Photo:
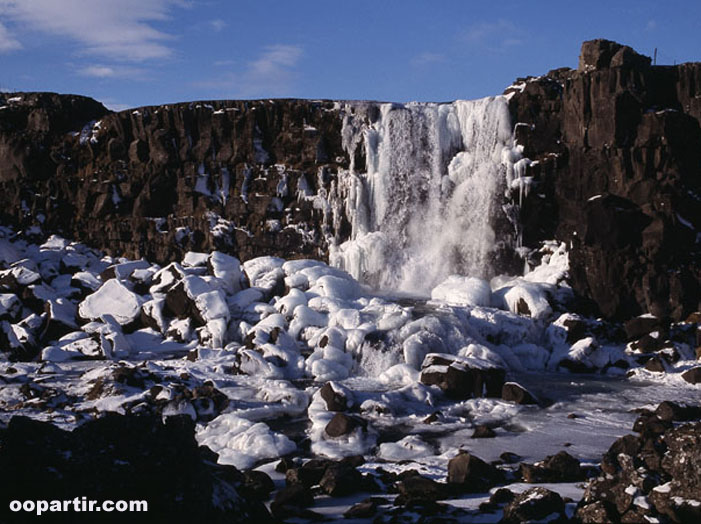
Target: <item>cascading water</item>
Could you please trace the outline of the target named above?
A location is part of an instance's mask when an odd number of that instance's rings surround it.
[[[335,199],[345,207],[335,212],[345,214],[352,227],[351,239],[331,248],[330,262],[374,287],[424,295],[452,273],[487,278],[494,275],[490,259],[498,240],[493,227],[495,218],[500,209],[500,196],[511,181],[514,163],[521,156],[513,144],[511,121],[506,97],[493,97],[474,101],[457,101],[449,104],[411,103],[406,105],[388,104],[366,107],[367,115],[352,107],[347,107],[343,128],[344,146],[352,159],[356,158],[357,148],[364,147],[366,166],[357,166],[352,162],[350,170],[340,175]]]

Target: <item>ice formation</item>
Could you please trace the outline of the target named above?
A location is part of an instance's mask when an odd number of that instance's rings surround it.
[[[353,160],[360,147],[364,148],[365,166],[352,164],[349,171],[341,174],[335,193],[337,213],[345,213],[352,226],[351,239],[331,248],[330,261],[360,280],[376,287],[426,296],[438,284],[453,274],[481,278],[494,276],[491,257],[498,240],[492,224],[500,209],[499,197],[524,165],[519,148],[514,146],[506,97],[492,97],[474,101],[457,101],[449,104],[411,103],[406,105],[384,104],[364,122],[360,108],[347,107],[343,130],[344,146]]]

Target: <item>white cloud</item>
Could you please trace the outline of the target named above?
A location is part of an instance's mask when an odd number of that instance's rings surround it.
[[[77,73],[83,76],[102,79],[117,78],[135,78],[144,75],[146,70],[138,68],[109,65],[95,64],[76,69]]]
[[[146,60],[167,58],[173,53],[169,44],[174,36],[155,28],[154,23],[167,21],[174,7],[188,7],[188,3],[182,0],[111,0],[107,1],[83,0],[0,0],[0,17],[12,21],[16,33],[24,34],[29,30],[72,39],[82,46],[82,53],[120,61],[138,62]]]
[[[420,67],[429,65],[434,64],[446,62],[446,58],[443,54],[428,52],[424,52],[412,57],[410,62],[414,66]]]
[[[215,32],[219,32],[226,28],[228,24],[223,20],[221,19],[215,19],[209,21],[209,25]]]
[[[295,45],[285,45],[279,44],[265,47],[258,58],[248,63],[242,71],[220,75],[217,79],[196,83],[195,86],[218,91],[226,96],[245,97],[257,97],[289,95],[296,76],[295,68],[303,54],[302,46]]]
[[[483,22],[472,26],[467,29],[463,35],[463,39],[467,42],[492,52],[503,52],[509,49],[523,44],[523,31],[513,23],[507,20],[501,19],[495,22]]]
[[[5,53],[13,51],[21,48],[22,47],[19,41],[12,37],[12,36],[4,25],[0,22],[0,53]]]
[[[652,19],[648,21],[646,25],[646,30],[649,31],[653,31],[657,28],[657,24],[655,20]]]

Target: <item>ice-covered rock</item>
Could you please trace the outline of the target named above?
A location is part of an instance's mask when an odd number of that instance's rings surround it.
[[[452,304],[472,306],[491,306],[492,298],[491,299],[492,292],[489,283],[485,280],[474,277],[467,277],[456,275],[451,275],[431,291],[431,298],[435,300],[441,300]]]
[[[144,299],[129,289],[121,280],[113,278],[106,281],[97,291],[85,298],[78,306],[78,315],[81,319],[93,321],[98,320],[106,314],[111,315],[120,325],[125,326],[131,324],[139,317]]]

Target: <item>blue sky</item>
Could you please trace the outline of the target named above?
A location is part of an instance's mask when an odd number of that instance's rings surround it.
[[[116,109],[197,99],[290,97],[309,98],[442,101],[498,94],[518,76],[536,75],[561,66],[575,67],[582,40],[601,37],[617,40],[649,55],[659,47],[658,64],[701,60],[701,2],[694,0],[645,1],[491,1],[345,0],[0,0],[0,89],[69,92],[91,96]]]

